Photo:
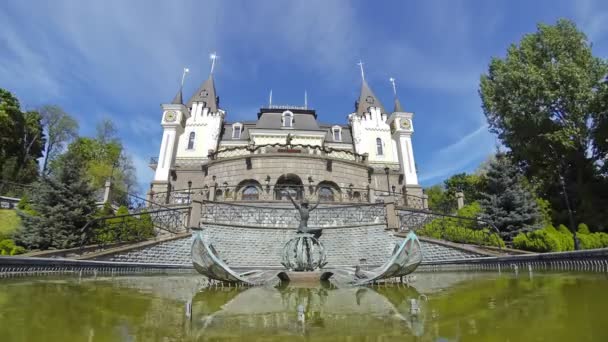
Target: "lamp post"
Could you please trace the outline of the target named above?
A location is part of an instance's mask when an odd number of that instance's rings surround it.
[[[187,203],[190,204],[191,198],[190,199],[191,193],[192,181],[190,180],[187,182],[188,186],[188,190]]]
[[[390,196],[391,189],[390,185],[390,181],[389,176],[390,169],[388,166],[384,168],[385,174],[386,172],[387,182],[387,187],[388,193]]]

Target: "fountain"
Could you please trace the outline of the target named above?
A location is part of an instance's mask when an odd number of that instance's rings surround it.
[[[222,258],[211,242],[209,237],[205,237],[201,231],[195,233],[191,251],[192,262],[196,270],[209,278],[225,282],[249,285],[261,285],[275,282],[279,279],[283,281],[308,282],[330,281],[339,286],[365,285],[375,283],[386,279],[402,277],[414,271],[422,261],[422,254],[420,242],[415,234],[411,232],[403,239],[396,243],[390,256],[381,266],[370,269],[364,269],[359,265],[354,265],[358,261],[353,261],[354,266],[335,266],[327,267],[327,254],[333,251],[326,251],[321,239],[323,228],[332,228],[326,227],[309,228],[308,223],[311,212],[318,208],[319,202],[312,206],[304,199],[297,203],[289,192],[283,192],[293,204],[299,215],[299,223],[295,237],[291,238],[284,244],[281,256],[277,255],[281,260],[284,270],[269,269],[255,269],[240,273],[232,269]],[[341,210],[336,208],[327,210]]]

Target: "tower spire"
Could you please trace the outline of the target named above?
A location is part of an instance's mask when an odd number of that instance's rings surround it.
[[[220,57],[215,53],[217,52],[214,52],[210,54],[210,58],[212,62],[211,65],[210,74],[213,74],[216,60]]]
[[[363,66],[364,64],[361,59],[357,64],[360,67],[361,75],[362,80],[365,81],[364,69]]]
[[[205,108],[209,108],[210,112],[217,112],[219,107],[219,99],[216,95],[216,91],[214,81],[213,74],[215,66],[215,63],[218,57],[216,53],[214,52],[210,54],[211,66],[210,73],[208,78],[199,88],[193,96],[189,99],[187,106],[191,107],[194,102],[203,103]]]
[[[383,114],[385,111],[383,105],[375,95],[367,83],[365,79],[364,71],[363,66],[364,62],[360,61],[356,64],[360,66],[362,82],[361,89],[359,99],[356,103],[356,113],[359,115],[363,115],[370,112],[369,109],[371,107],[375,107],[380,109]]]
[[[186,75],[189,71],[189,69],[187,68],[183,68],[182,79],[181,77],[180,87],[177,94],[176,94],[171,103],[174,104],[183,104],[183,97],[182,92],[183,94],[183,88],[184,82]]]
[[[394,98],[394,112],[404,112],[397,95],[396,88],[396,79],[392,77],[390,77],[389,80],[391,83],[393,88]]]

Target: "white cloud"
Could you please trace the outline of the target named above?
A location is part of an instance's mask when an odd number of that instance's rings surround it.
[[[444,178],[455,173],[463,171],[474,164],[477,164],[493,152],[495,148],[495,138],[488,131],[488,127],[484,124],[458,140],[448,145],[433,153],[431,158],[427,162],[420,165],[420,174],[419,179],[421,183],[428,183],[435,180]]]

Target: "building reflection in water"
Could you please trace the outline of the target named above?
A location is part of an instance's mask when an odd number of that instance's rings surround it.
[[[336,288],[328,286],[309,287],[283,286],[281,287],[259,287],[244,289],[208,289],[200,292],[193,298],[193,335],[211,337],[250,336],[287,336],[291,335],[338,336],[366,336],[370,333],[377,336],[379,328],[388,336],[410,335],[421,336],[424,332],[424,323],[426,316],[424,298],[413,287],[388,287],[378,288],[364,287]],[[412,310],[412,299],[418,303],[417,313]]]

